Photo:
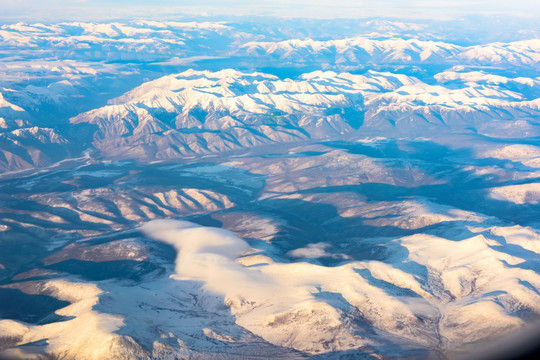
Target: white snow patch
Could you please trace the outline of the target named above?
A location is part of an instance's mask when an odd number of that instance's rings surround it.
[[[492,199],[506,201],[511,202],[517,204],[536,204],[540,203],[540,183],[529,183],[527,184],[513,185],[496,187],[488,189],[488,197]]]

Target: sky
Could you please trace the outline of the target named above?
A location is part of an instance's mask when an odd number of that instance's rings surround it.
[[[192,16],[232,16],[236,15],[247,16],[274,16],[292,18],[296,17],[311,18],[350,18],[383,17],[447,19],[472,14],[505,14],[517,16],[540,16],[540,1],[534,0],[455,0],[451,1],[405,0],[276,0],[269,1],[251,0],[154,0],[150,1],[136,0],[0,0],[0,22],[26,21],[103,20],[137,18],[168,19],[177,17],[181,14]]]

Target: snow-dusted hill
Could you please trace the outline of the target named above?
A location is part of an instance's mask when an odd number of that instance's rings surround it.
[[[207,358],[218,356],[234,359],[259,357],[304,358],[315,354],[352,353],[356,356],[425,358],[447,353],[467,353],[503,336],[528,327],[538,316],[539,261],[538,204],[532,196],[537,188],[538,173],[527,166],[508,166],[518,160],[527,165],[537,156],[536,146],[502,146],[497,142],[478,142],[475,156],[425,140],[398,140],[371,137],[360,142],[324,142],[317,144],[274,147],[274,152],[202,159],[146,165],[127,162],[96,163],[80,158],[77,164],[0,179],[4,209],[0,213],[3,226],[0,237],[8,254],[23,243],[32,244],[22,263],[15,257],[0,257],[3,292],[19,296],[46,296],[40,301],[69,301],[71,305],[59,305],[51,311],[33,309],[34,319],[10,308],[1,321],[3,356],[25,356],[36,351],[69,358],[120,357],[142,358],[184,357]],[[186,218],[193,222],[154,219]],[[48,339],[36,348],[27,344]],[[455,144],[467,145],[467,135]]]

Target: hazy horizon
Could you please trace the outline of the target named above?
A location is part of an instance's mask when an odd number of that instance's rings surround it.
[[[253,16],[265,16],[287,18],[333,19],[340,18],[396,17],[404,19],[452,19],[472,15],[499,15],[536,18],[540,11],[540,6],[536,1],[520,0],[512,2],[496,1],[442,1],[434,2],[417,0],[406,4],[395,0],[387,0],[375,2],[345,0],[338,4],[325,0],[310,2],[302,0],[286,1],[279,0],[266,3],[253,3],[249,1],[239,0],[222,2],[213,0],[188,1],[161,0],[150,3],[141,0],[131,1],[79,0],[75,1],[59,0],[47,1],[46,5],[42,1],[32,0],[2,0],[0,3],[3,9],[0,20],[4,22],[31,21],[97,21],[132,18],[143,19],[167,19],[180,17]]]

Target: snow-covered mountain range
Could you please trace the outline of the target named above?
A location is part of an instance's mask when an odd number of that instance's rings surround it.
[[[448,88],[441,85],[429,85],[407,75],[369,71],[362,75],[319,71],[304,74],[293,80],[260,73],[244,73],[230,69],[214,72],[189,70],[176,75],[169,75],[144,84],[111,101],[110,105],[81,114],[71,119],[74,124],[87,123],[98,126],[94,137],[94,146],[110,157],[130,157],[129,153],[144,160],[172,158],[191,153],[213,153],[271,143],[281,143],[335,137],[357,131],[364,133],[406,136],[426,136],[435,131],[479,131],[486,134],[497,130],[501,122],[507,127],[515,126],[516,122],[529,122],[530,132],[536,134],[540,112],[538,99],[527,100],[526,95],[494,85],[467,81],[461,86]],[[537,88],[538,78],[517,81],[528,81],[526,87]],[[444,79],[445,73],[440,73],[439,78]],[[509,83],[516,80],[503,78]]]
[[[498,66],[529,67],[537,68],[539,61],[540,41],[536,39],[507,43],[497,43],[477,45],[465,47],[438,41],[429,41],[414,39],[405,40],[400,38],[394,39],[375,40],[363,37],[336,40],[316,41],[311,39],[303,40],[296,39],[279,42],[249,42],[241,47],[240,53],[256,58],[261,57],[272,57],[280,60],[294,63],[299,61],[304,64],[327,63],[355,68],[360,64],[364,65],[397,64],[461,64],[480,66]]]
[[[361,75],[323,71],[305,73],[293,79],[280,79],[274,75],[256,72],[252,73],[228,69],[215,72],[190,70],[149,81],[110,101],[108,105],[82,113],[70,119],[70,124],[89,125],[79,135],[83,133],[101,155],[112,158],[136,158],[144,160],[177,158],[187,154],[203,154],[250,148],[259,145],[338,137],[345,134],[414,136],[428,136],[435,131],[456,132],[478,132],[488,135],[497,135],[502,127],[508,133],[518,126],[517,134],[538,135],[539,102],[534,96],[538,88],[538,78],[513,78],[479,72],[464,72],[446,71],[435,75],[436,84],[428,84],[412,76],[387,72],[369,71]],[[64,133],[54,129],[37,127],[32,121],[32,116],[23,108],[3,100],[3,124],[5,141],[11,141],[13,150],[4,149],[4,169],[25,167],[51,163],[44,147],[53,142],[66,153],[70,151],[69,131]],[[35,135],[34,147],[41,158],[33,157],[17,146],[23,136],[27,137]],[[54,99],[60,104],[70,98],[66,95]]]
[[[509,132],[519,120],[520,131],[535,135],[538,112],[538,64],[540,49],[537,37],[523,39],[524,32],[516,29],[508,42],[471,42],[468,36],[460,35],[462,40],[445,41],[434,24],[375,20],[355,23],[362,35],[352,36],[351,24],[344,22],[334,31],[347,38],[331,39],[316,24],[307,22],[300,26],[284,21],[279,32],[267,22],[251,23],[176,21],[140,21],[106,23],[4,24],[0,31],[0,43],[4,52],[0,64],[1,84],[0,125],[3,145],[0,168],[9,170],[48,165],[67,156],[74,156],[94,146],[105,156],[150,159],[174,158],[189,153],[208,153],[250,147],[254,145],[329,137],[349,133],[353,130],[388,132],[405,136],[423,136],[434,131],[477,131],[492,135],[502,127]],[[425,34],[427,30],[438,34],[434,40]],[[12,130],[24,128],[22,138]],[[214,69],[186,71],[187,67]],[[98,125],[72,127],[69,123]],[[318,33],[318,39],[306,38],[311,33]]]
[[[511,336],[532,333],[540,314],[540,76],[538,26],[523,19],[503,23],[497,16],[440,22],[378,19],[332,21],[257,19],[89,22],[3,24],[0,28],[0,349],[0,358],[133,359],[374,358],[452,359],[482,350]],[[500,24],[492,32],[481,29],[488,21]]]

